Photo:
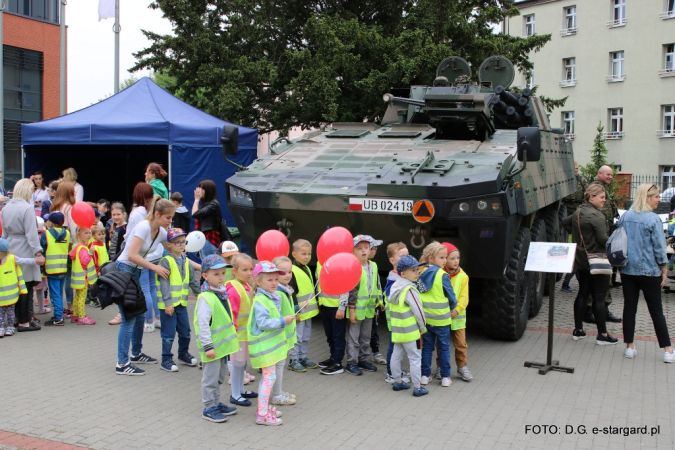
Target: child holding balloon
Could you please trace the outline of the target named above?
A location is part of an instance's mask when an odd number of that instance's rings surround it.
[[[246,373],[246,365],[249,355],[247,329],[251,305],[252,290],[250,284],[253,278],[254,263],[252,258],[245,254],[236,254],[232,260],[234,279],[226,283],[226,287],[229,301],[232,308],[232,315],[237,331],[237,337],[239,341],[239,350],[231,355],[229,364],[231,388],[232,394],[229,402],[240,406],[251,406],[250,398],[256,398],[259,394],[244,389]]]
[[[312,246],[310,242],[304,239],[298,239],[293,244],[292,255],[294,259],[292,270],[293,275],[289,285],[295,290],[296,301],[300,308],[298,315],[300,321],[297,325],[297,341],[293,348],[289,350],[289,364],[288,369],[297,372],[306,372],[306,369],[314,369],[319,368],[317,364],[308,359],[308,344],[311,337],[312,318],[318,315],[318,308],[316,286],[312,273],[308,265],[312,257]]]
[[[73,261],[72,266],[71,286],[74,290],[73,313],[71,317],[71,323],[76,323],[79,325],[94,325],[96,321],[88,317],[85,313],[85,301],[87,293],[87,286],[95,284],[97,277],[93,256],[95,251],[94,248],[88,248],[87,243],[91,239],[92,235],[90,228],[78,226],[73,250],[68,254]]]
[[[261,261],[255,267],[253,272],[258,287],[251,310],[247,329],[250,354],[253,368],[262,368],[263,376],[260,382],[256,420],[256,424],[275,426],[282,424],[281,413],[269,404],[270,397],[276,377],[277,363],[287,358],[286,334],[283,330],[295,320],[295,314],[289,302],[283,302],[281,296],[276,292],[279,284],[279,277],[287,274],[268,261]]]

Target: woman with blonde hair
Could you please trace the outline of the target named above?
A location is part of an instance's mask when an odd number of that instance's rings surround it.
[[[35,185],[31,179],[21,179],[15,184],[12,199],[8,201],[1,213],[2,223],[2,237],[8,240],[10,244],[9,252],[14,255],[21,269],[28,293],[20,295],[16,307],[16,314],[19,325],[17,331],[21,332],[28,331],[35,331],[41,328],[33,318],[33,289],[41,280],[41,274],[38,265],[44,265],[45,261],[39,239],[36,216],[33,206],[30,201],[35,189]]]
[[[653,212],[659,204],[659,188],[653,184],[642,184],[638,189],[631,209],[622,216],[619,225],[625,229],[628,240],[627,265],[620,269],[624,296],[623,329],[624,341],[627,345],[623,355],[631,360],[637,353],[634,344],[635,320],[640,290],[643,293],[654,327],[660,347],[665,349],[664,362],[669,363],[675,362],[675,357],[662,307],[661,290],[666,281],[667,261],[666,243],[661,220],[657,214]]]
[[[608,239],[607,221],[603,213],[603,208],[607,200],[605,188],[598,184],[591,184],[587,189],[584,195],[584,201],[574,214],[564,219],[563,225],[568,232],[572,233],[573,242],[577,244],[575,258],[575,267],[579,284],[579,289],[574,305],[574,315],[575,327],[572,337],[574,341],[586,338],[586,334],[583,328],[583,319],[586,307],[586,301],[590,294],[593,301],[592,308],[595,316],[598,332],[596,344],[601,345],[612,345],[617,343],[618,339],[613,337],[607,332],[606,323],[606,315],[607,311],[604,299],[608,288],[611,275],[597,274],[591,274],[588,253],[605,253],[605,245]]]
[[[75,169],[70,167],[62,171],[63,179],[66,181],[73,183],[75,191],[75,196],[76,202],[83,201],[84,195],[84,190],[82,185],[77,182],[78,175]]]

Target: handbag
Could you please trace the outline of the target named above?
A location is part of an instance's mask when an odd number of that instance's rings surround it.
[[[586,246],[581,232],[580,223],[580,209],[579,207],[578,218],[578,226],[580,238],[588,259],[589,266],[591,275],[612,275],[613,271],[612,266],[609,261],[607,257],[606,253],[589,253]]]
[[[611,265],[615,267],[625,267],[628,261],[628,240],[627,235],[622,223],[624,216],[622,216],[617,225],[618,227],[609,238],[606,244],[606,255]]]

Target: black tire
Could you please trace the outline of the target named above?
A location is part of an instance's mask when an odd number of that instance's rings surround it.
[[[497,339],[515,341],[522,337],[526,327],[529,313],[529,302],[533,279],[530,272],[524,272],[525,265],[531,239],[530,230],[526,228],[520,228],[510,255],[504,275],[496,280],[487,280],[483,285],[482,295],[483,309],[483,323],[486,334],[491,337]]]
[[[569,234],[564,228],[562,224],[563,220],[567,217],[567,208],[564,204],[559,207],[558,213],[558,219],[560,231],[558,242],[568,243],[568,238]]]
[[[541,216],[545,222],[546,226],[546,234],[548,242],[562,242],[560,239],[560,233],[563,229],[558,214],[558,210],[554,207],[557,205],[552,205],[543,211],[540,211]]]
[[[547,282],[547,277],[546,273],[540,272],[531,272],[533,279],[533,286],[530,293],[529,312],[529,317],[535,317],[540,311],[545,293],[548,289]],[[536,218],[531,229],[531,242],[547,242],[547,228],[545,222],[542,218]]]

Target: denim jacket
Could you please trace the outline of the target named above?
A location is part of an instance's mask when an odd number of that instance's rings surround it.
[[[658,215],[652,212],[646,212],[638,213],[630,209],[622,217],[621,224],[625,229],[628,240],[628,261],[625,267],[620,269],[622,274],[638,276],[661,276],[661,270],[667,263],[667,253],[665,237],[661,220]]]

